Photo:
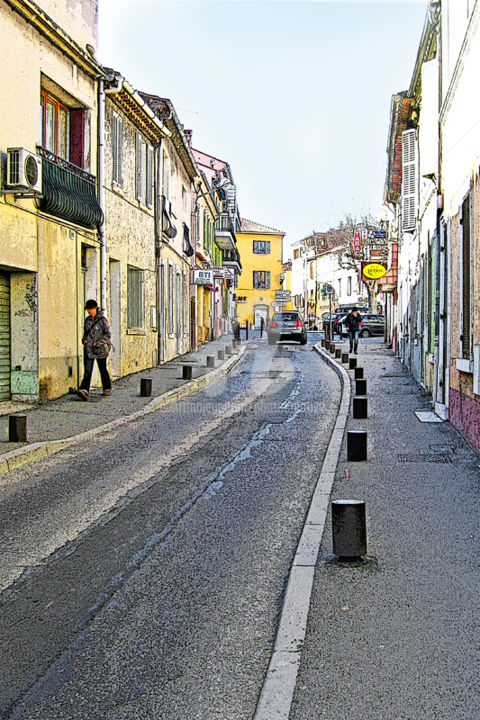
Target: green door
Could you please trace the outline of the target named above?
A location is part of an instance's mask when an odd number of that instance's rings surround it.
[[[0,401],[10,400],[10,286],[9,275],[0,271]]]

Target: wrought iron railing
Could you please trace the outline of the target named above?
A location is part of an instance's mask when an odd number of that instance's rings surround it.
[[[99,227],[103,221],[103,213],[99,205],[97,198],[95,177],[84,170],[42,148],[37,148],[38,154],[42,156],[42,197],[37,200],[37,204],[40,210],[78,225],[92,229]]]

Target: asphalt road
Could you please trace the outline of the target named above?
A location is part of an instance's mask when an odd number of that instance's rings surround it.
[[[244,720],[253,716],[271,653],[286,580],[334,421],[340,391],[339,380],[310,347],[319,337],[311,334],[306,348],[288,343],[269,348],[264,340],[243,359],[225,379],[138,422],[92,440],[89,445],[65,451],[40,464],[12,474],[0,491],[1,546],[0,561],[0,716],[2,720],[36,718],[43,720],[142,720]]]

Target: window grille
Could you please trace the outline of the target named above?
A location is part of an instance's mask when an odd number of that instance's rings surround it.
[[[127,288],[127,323],[129,329],[144,329],[144,272],[136,268],[128,267]]]

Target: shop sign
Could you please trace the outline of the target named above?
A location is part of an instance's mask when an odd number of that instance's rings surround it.
[[[193,284],[198,285],[213,285],[214,274],[212,269],[194,269],[193,274]]]
[[[386,274],[386,267],[384,264],[376,262],[363,262],[362,265],[362,272],[363,276],[369,280],[378,280]]]

